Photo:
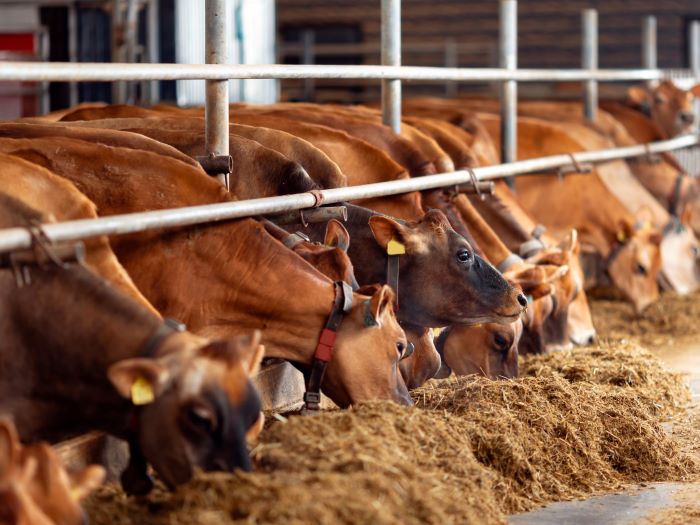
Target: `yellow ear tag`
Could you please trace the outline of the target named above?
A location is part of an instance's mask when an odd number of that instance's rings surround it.
[[[624,232],[622,231],[618,231],[617,236],[617,240],[622,243],[624,243],[626,239],[626,236]]]
[[[405,246],[401,243],[393,239],[388,242],[387,247],[387,255],[402,255],[406,253]]]
[[[155,398],[153,390],[150,383],[142,377],[138,377],[131,386],[131,399],[133,404],[139,406],[149,404],[153,402]]]
[[[443,328],[439,327],[434,327],[433,330],[433,337],[435,338],[439,337],[440,333],[442,332]]]

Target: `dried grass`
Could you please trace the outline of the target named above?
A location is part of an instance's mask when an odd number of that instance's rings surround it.
[[[673,414],[690,402],[690,392],[686,385],[683,374],[670,372],[664,368],[662,364],[651,352],[635,343],[622,342],[620,343],[605,343],[596,348],[581,348],[540,356],[533,356],[521,361],[521,375],[537,377],[549,376],[554,373],[571,382],[585,382],[600,385],[609,385],[630,388],[652,412],[665,416]]]
[[[551,501],[576,498],[638,482],[682,480],[698,472],[698,465],[661,427],[659,418],[681,404],[688,397],[675,376],[664,371],[650,354],[639,348],[626,345],[618,348],[581,350],[527,361],[524,369],[531,377],[499,382],[473,377],[433,381],[415,393],[416,407],[406,408],[387,403],[366,404],[347,411],[329,411],[312,418],[294,417],[267,427],[253,453],[256,473],[200,475],[196,480],[172,494],[159,489],[143,500],[129,499],[112,486],[103,489],[86,503],[93,524],[179,525],[183,524],[280,523],[371,523],[384,524],[503,523],[505,514],[529,509]]]
[[[637,315],[630,304],[621,301],[605,300],[597,300],[591,301],[591,307],[594,323],[601,338],[615,340],[632,339],[651,349],[660,346],[672,345],[676,339],[684,338],[689,336],[697,338],[697,321],[700,317],[700,292],[693,294],[682,296],[671,293],[662,294],[659,301],[648,307],[641,315]]]

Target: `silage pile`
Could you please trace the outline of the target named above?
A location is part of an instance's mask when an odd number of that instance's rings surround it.
[[[638,353],[616,372],[606,355],[591,353],[587,366],[604,372],[585,373],[584,355],[574,354],[575,367],[568,372],[555,355],[549,367],[545,358],[526,368],[537,376],[498,382],[473,377],[433,381],[415,393],[416,407],[404,408],[388,403],[371,403],[344,411],[329,411],[314,417],[296,417],[269,425],[252,453],[257,472],[250,474],[204,475],[172,494],[159,490],[144,500],[128,499],[112,486],[104,488],[86,504],[94,525],[137,523],[147,525],[258,523],[407,523],[504,523],[504,515],[553,501],[580,497],[591,493],[617,489],[626,483],[684,479],[699,470],[693,460],[684,454],[660,426],[661,408],[679,405],[683,399],[663,399],[654,404],[638,394],[645,385],[663,390],[664,372],[648,354]],[[668,397],[678,394],[668,387]]]
[[[659,300],[647,308],[641,315],[637,315],[630,304],[621,301],[603,300],[591,300],[591,309],[595,326],[600,337],[614,340],[633,339],[651,348],[658,346],[673,344],[675,339],[691,336],[697,337],[697,321],[700,317],[700,293],[695,293],[683,296],[670,293],[663,293]]]
[[[601,385],[610,385],[633,389],[636,396],[652,410],[663,416],[671,415],[692,400],[682,374],[671,372],[665,369],[659,360],[648,350],[634,343],[606,343],[597,348],[581,348],[539,356],[528,357],[521,362],[521,376],[546,377],[556,374],[571,382],[586,382]]]

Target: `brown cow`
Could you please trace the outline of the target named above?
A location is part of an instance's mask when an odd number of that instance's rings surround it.
[[[0,354],[0,412],[13,414],[22,439],[70,435],[91,430],[103,430],[132,442],[131,466],[124,479],[126,489],[141,492],[151,487],[145,477],[145,463],[149,461],[166,484],[173,486],[188,480],[196,467],[216,469],[250,468],[245,439],[246,432],[258,428],[261,422],[260,401],[247,377],[254,374],[262,356],[262,348],[251,338],[209,341],[187,332],[175,332],[163,326],[162,319],[124,295],[81,264],[60,263],[46,257],[37,264],[25,261],[23,270],[0,270],[2,295],[0,325],[4,348],[12,351]],[[50,221],[18,199],[2,193],[0,227],[27,226]],[[29,165],[26,173],[51,191],[51,176]],[[20,161],[2,156],[2,171]],[[208,413],[209,426],[195,426]],[[56,372],[60,367],[62,382],[56,383]],[[26,285],[18,287],[17,271]],[[2,187],[12,186],[12,180],[5,179]],[[39,347],[43,359],[34,358]]]
[[[576,228],[583,242],[595,250],[600,270],[589,273],[593,283],[604,284],[606,276],[610,276],[613,285],[620,290],[639,312],[659,298],[657,279],[661,264],[659,246],[662,238],[658,230],[634,227],[639,222],[610,191],[594,171],[591,175],[572,175],[561,181],[552,177],[543,176],[519,177],[516,183],[519,201],[534,217],[554,231]],[[518,121],[519,157],[526,158],[579,151],[583,149],[573,136],[545,121],[521,117]],[[489,114],[479,114],[480,120],[486,124],[494,140],[498,142],[499,117]],[[552,196],[546,200],[546,206],[543,200],[544,196]]]
[[[330,280],[269,236],[261,225],[252,220],[240,220],[206,226],[198,226],[167,233],[153,231],[113,239],[115,252],[143,294],[164,315],[182,320],[196,333],[211,337],[223,337],[261,329],[266,356],[285,359],[307,366],[312,362],[319,336],[334,303],[334,286]],[[134,156],[133,150],[114,148],[67,139],[52,138],[25,140],[0,139],[0,148],[49,167],[53,172],[72,181],[96,204],[101,215],[225,202],[232,199],[220,184],[198,170],[169,158],[143,151]],[[334,355],[323,381],[323,390],[341,407],[362,400],[391,399],[401,403],[411,403],[408,393],[398,372],[397,363],[406,347],[406,339],[393,313],[391,290],[384,286],[372,298],[353,293],[353,305],[340,326]],[[370,314],[377,324],[366,325]],[[265,276],[260,282],[255,276]]]
[[[656,125],[664,138],[670,138],[688,131],[694,122],[693,97],[700,96],[700,84],[693,86],[690,90],[686,91],[679,88],[671,80],[664,80],[652,87],[631,87],[628,91],[628,104],[650,117]],[[605,103],[602,108],[606,108]]]
[[[66,472],[55,452],[45,441],[29,445],[21,445],[14,425],[10,419],[0,417],[0,523],[16,525],[82,525],[87,520],[80,506],[80,501],[101,484],[105,476],[105,470],[100,466],[94,465],[88,466],[76,472]]]

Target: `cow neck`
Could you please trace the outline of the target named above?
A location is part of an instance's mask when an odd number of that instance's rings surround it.
[[[114,250],[144,295],[166,316],[177,318],[185,323],[192,332],[209,337],[225,337],[247,333],[254,329],[263,330],[262,341],[266,349],[265,356],[285,359],[306,364],[311,362],[316,343],[332,306],[334,293],[332,282],[299,256],[273,240],[261,225],[251,219],[193,228],[162,236],[144,236],[124,242],[115,241]],[[149,246],[147,255],[143,248]]]
[[[509,259],[513,255],[506,246],[487,224],[469,201],[464,195],[460,195],[455,200],[455,204],[472,235],[489,261],[493,264],[498,266]]]
[[[18,404],[27,403],[27,414],[17,414],[24,428],[31,433],[43,429],[50,433],[55,430],[78,432],[96,428],[111,432],[122,431],[131,413],[130,404],[120,397],[107,379],[106,372],[110,365],[124,359],[137,357],[163,321],[144,307],[116,291],[112,286],[81,266],[71,265],[70,269],[54,267],[42,270],[35,268],[30,269],[33,284],[19,288],[13,285],[0,287],[7,295],[2,302],[10,310],[1,316],[9,325],[3,327],[3,333],[13,334],[7,341],[14,341],[12,360],[2,364],[8,378],[16,378],[17,384],[10,383],[5,399],[24,394],[27,398]],[[3,279],[12,279],[4,274]]]

